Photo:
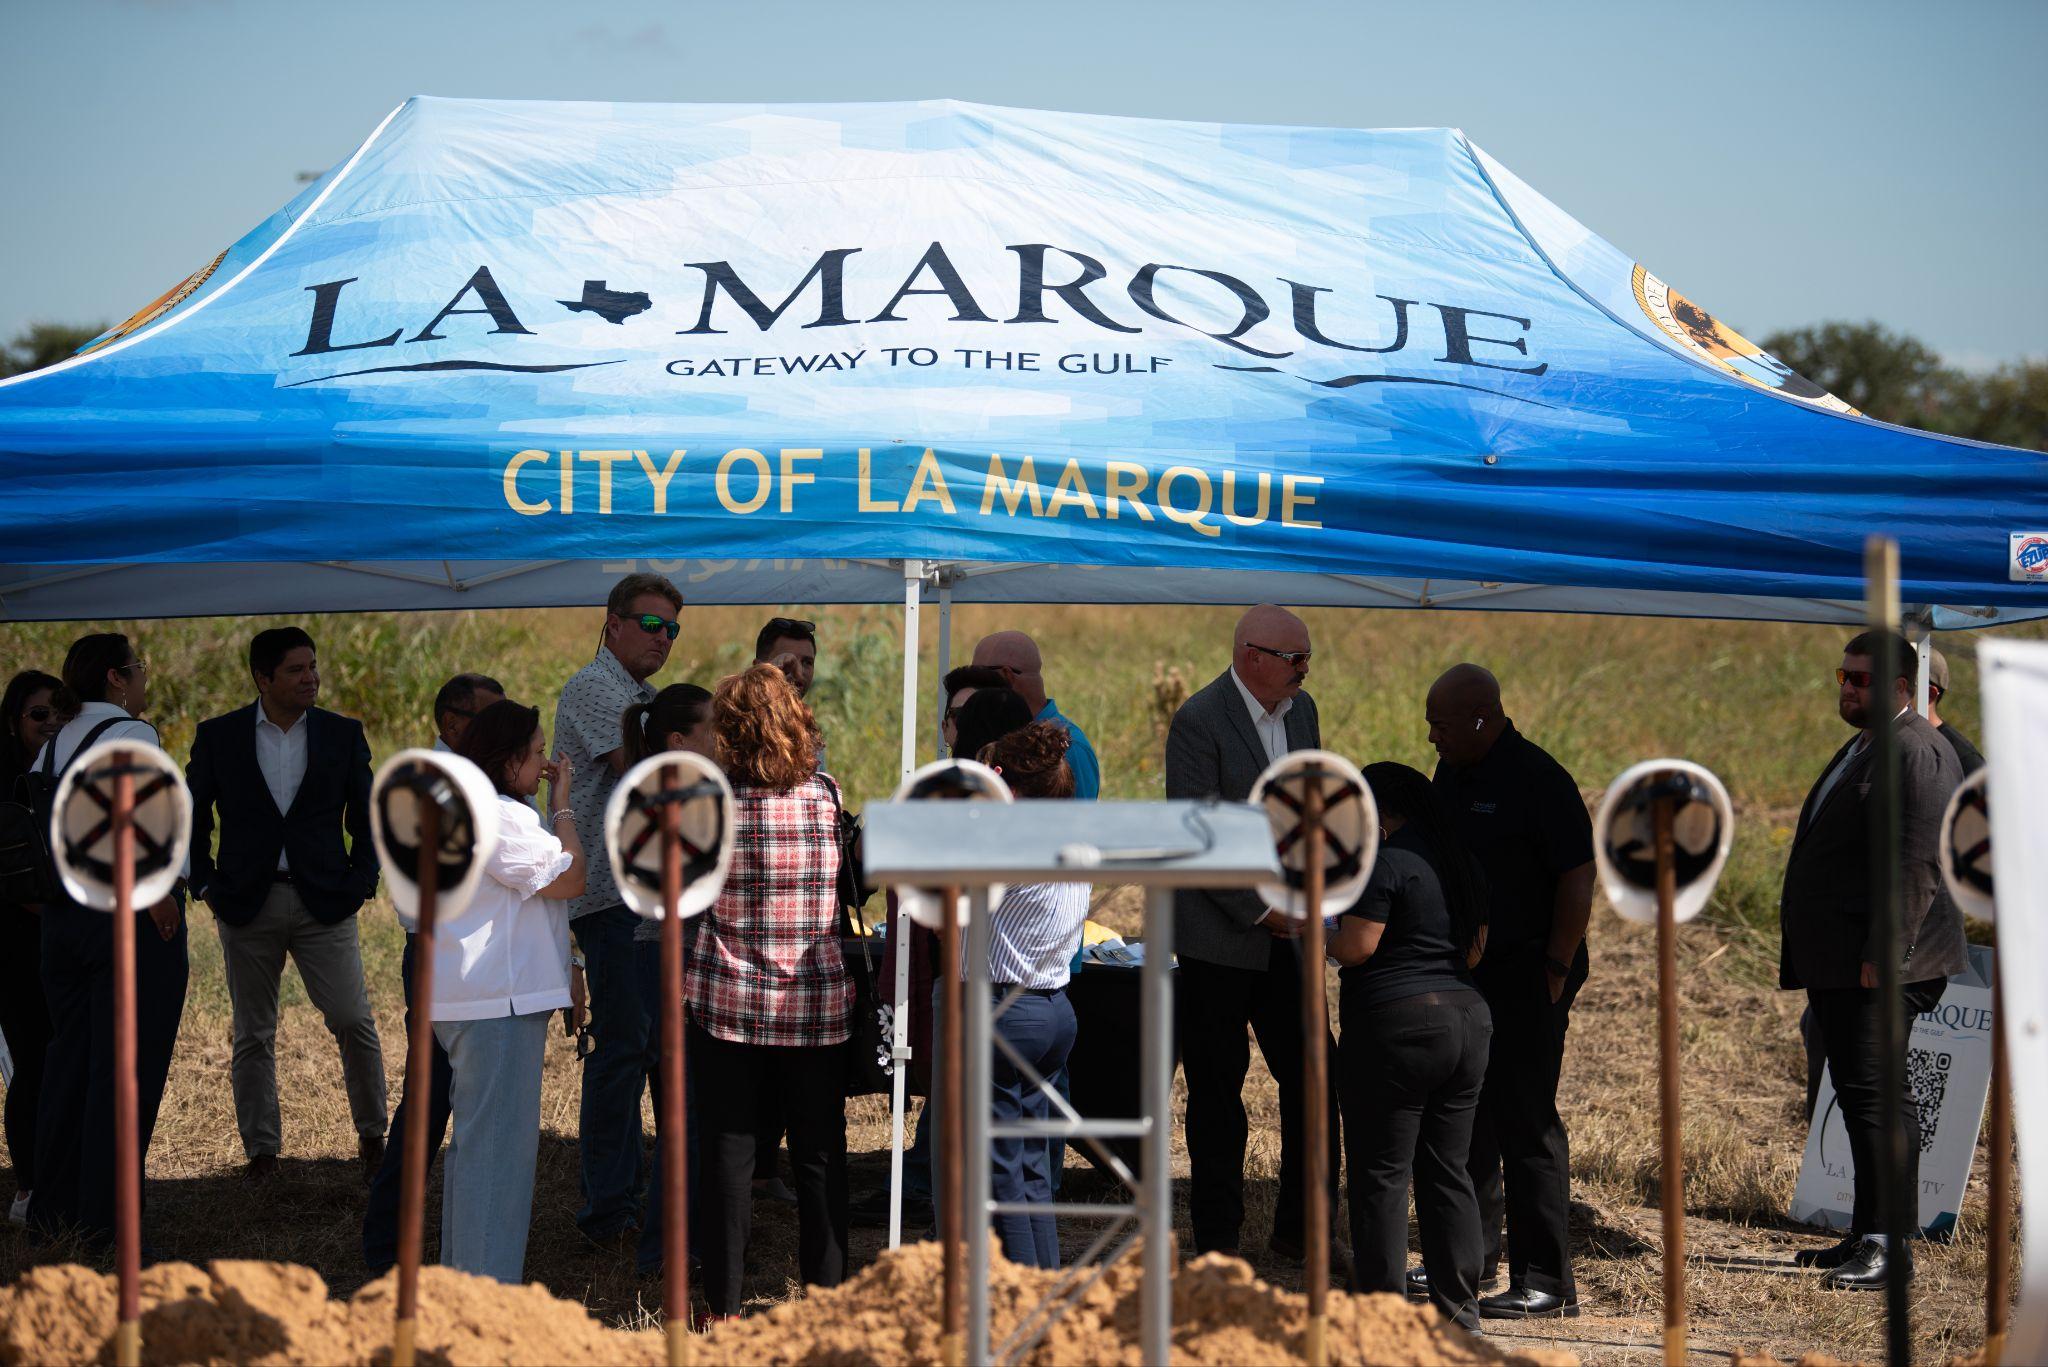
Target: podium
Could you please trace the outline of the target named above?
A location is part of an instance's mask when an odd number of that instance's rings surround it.
[[[1075,1267],[1066,1270],[1046,1300],[1023,1317],[998,1356],[1013,1361],[1044,1333],[1064,1307],[1100,1276],[1083,1274],[1099,1254],[1106,1269],[1142,1240],[1141,1342],[1146,1362],[1168,1361],[1174,1234],[1170,1177],[1171,1082],[1173,1067],[1173,889],[1240,888],[1277,880],[1280,872],[1268,817],[1245,803],[1032,801],[1003,803],[927,800],[871,804],[865,811],[864,867],[869,882],[917,888],[962,888],[969,894],[966,930],[964,1206],[967,1250],[967,1363],[989,1363],[988,1264],[991,1215],[1016,1213],[1108,1219],[1110,1223]],[[989,989],[990,886],[1049,882],[1136,884],[1146,888],[1141,1002],[1141,1102],[1138,1117],[1089,1120],[1077,1115],[1047,1082],[1013,1059],[1050,1100],[1058,1119],[993,1124],[991,1117],[993,1022],[1018,994],[992,1004]],[[1022,1138],[1079,1140],[1088,1143],[1133,1194],[1129,1203],[1008,1206],[990,1200],[991,1142]],[[1099,1143],[1137,1139],[1144,1157],[1141,1178]]]

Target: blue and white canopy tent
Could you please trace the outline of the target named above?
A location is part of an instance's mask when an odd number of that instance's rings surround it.
[[[1159,122],[932,102],[841,106],[671,106],[414,100],[391,113],[352,156],[165,296],[65,363],[0,384],[0,620],[243,613],[594,604],[626,567],[668,569],[696,602],[905,602],[905,767],[915,754],[915,618],[923,583],[950,601],[1237,603],[1476,608],[1858,621],[1863,538],[1882,530],[1900,541],[1908,616],[1924,628],[1979,626],[2048,614],[2048,456],[1896,429],[1848,410],[1571,218],[1451,129],[1345,130]]]

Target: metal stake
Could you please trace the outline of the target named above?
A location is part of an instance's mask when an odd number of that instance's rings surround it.
[[[1140,1325],[1142,1360],[1157,1367],[1167,1367],[1171,1359],[1172,1281],[1175,1245],[1171,1183],[1171,1087],[1173,1068],[1174,1012],[1172,968],[1174,919],[1172,890],[1155,885],[1148,889],[1141,985],[1142,1098],[1148,1127],[1142,1141],[1143,1169],[1139,1201],[1143,1231]]]
[[[965,1114],[966,1151],[975,1157],[964,1165],[962,1211],[966,1234],[968,1303],[966,1361],[978,1367],[990,1361],[989,1295],[992,1041],[991,992],[989,981],[990,923],[987,886],[973,890],[970,907],[965,990],[965,1084],[960,1104]]]
[[[438,803],[423,792],[419,801],[418,910],[406,1076],[411,1095],[403,1138],[393,1367],[415,1367],[418,1285],[423,1237],[423,1213],[427,1171],[432,1155],[428,1152],[427,1124],[432,1075],[434,939],[437,906],[441,812]]]
[[[1896,638],[1899,617],[1898,548],[1892,539],[1876,535],[1866,541],[1867,623],[1877,635],[1873,661],[1873,788],[1868,806],[1872,819],[1870,883],[1878,932],[1878,999],[1881,1127],[1877,1149],[1880,1223],[1887,1244],[1888,1272],[1886,1279],[1887,1360],[1891,1367],[1909,1367],[1911,1359],[1906,1237],[1916,1209],[1915,1195],[1904,1190],[1906,1155],[1901,1102],[1906,1034],[1900,976],[1902,933],[1899,877],[1901,809],[1898,750],[1892,705],[1900,666]]]
[[[2009,1064],[2004,1033],[2002,991],[2003,955],[1994,957],[1991,1106],[1989,1194],[1990,1208],[1988,1227],[1985,1360],[1989,1367],[1999,1367],[2004,1350],[2010,1310],[2012,1125]]]
[[[1329,1277],[1328,1116],[1327,1012],[1324,965],[1325,932],[1321,912],[1324,890],[1324,797],[1320,772],[1306,771],[1303,807],[1305,924],[1302,944],[1305,1142],[1305,1275],[1308,1312],[1305,1355],[1309,1367],[1327,1367],[1327,1301]]]
[[[942,998],[938,1026],[941,1075],[936,1091],[943,1100],[939,1109],[939,1181],[937,1187],[943,1262],[941,1360],[944,1367],[963,1367],[965,1350],[966,1305],[962,1295],[964,1278],[962,1233],[963,1183],[962,1127],[964,1094],[962,1032],[963,991],[960,970],[960,939],[956,911],[961,894],[957,887],[943,890],[939,977]]]
[[[1676,880],[1672,797],[1655,798],[1652,809],[1658,911],[1659,1067],[1661,1146],[1664,1307],[1664,1360],[1667,1367],[1685,1367],[1687,1330],[1684,1236],[1684,1176],[1678,1060],[1679,1035],[1677,993],[1675,911]]]
[[[113,934],[114,984],[116,1227],[118,1294],[116,1361],[119,1367],[139,1367],[141,1345],[139,1316],[140,1196],[139,1107],[136,1074],[136,955],[133,899],[135,878],[134,775],[125,761],[116,770],[112,813],[115,900]]]
[[[687,1202],[687,1146],[684,1098],[683,926],[680,912],[681,874],[680,803],[672,797],[664,803],[662,817],[663,926],[660,952],[663,990],[661,1007],[663,1095],[659,1127],[663,1148],[664,1317],[669,1367],[684,1367],[689,1358],[689,1308]]]

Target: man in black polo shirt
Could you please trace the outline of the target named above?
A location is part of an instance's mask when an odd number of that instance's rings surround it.
[[[1589,970],[1585,943],[1594,873],[1591,823],[1576,782],[1550,755],[1518,733],[1503,712],[1498,683],[1488,670],[1461,663],[1440,676],[1425,702],[1430,739],[1441,757],[1433,779],[1489,877],[1490,932],[1485,954],[1472,976],[1493,1012],[1492,1046],[1469,1156],[1486,1246],[1481,1285],[1494,1276],[1500,1257],[1504,1209],[1510,1277],[1507,1291],[1480,1300],[1480,1313],[1489,1319],[1577,1314],[1576,1293],[1568,1247],[1569,1166],[1567,1132],[1555,1105],[1570,1007]]]

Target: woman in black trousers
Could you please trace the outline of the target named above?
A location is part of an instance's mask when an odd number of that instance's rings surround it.
[[[1343,966],[1341,977],[1339,1074],[1349,1186],[1354,1291],[1402,1293],[1407,1260],[1407,1199],[1411,1174],[1431,1300],[1448,1316],[1472,1331],[1480,1328],[1476,1303],[1482,1247],[1478,1209],[1466,1161],[1492,1030],[1489,1009],[1468,976],[1484,945],[1486,905],[1483,873],[1462,846],[1427,777],[1407,766],[1382,762],[1363,771],[1379,808],[1383,837],[1368,888],[1332,929],[1328,952]]]

